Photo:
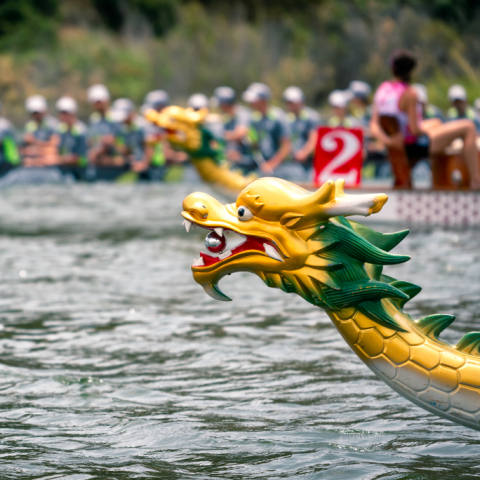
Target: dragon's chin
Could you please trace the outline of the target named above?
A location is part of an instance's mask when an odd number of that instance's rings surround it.
[[[207,231],[207,237],[210,232],[214,232],[218,238],[224,241],[225,247],[220,251],[208,253],[201,251],[199,259],[195,259],[191,267],[195,281],[204,288],[207,293],[216,300],[230,301],[231,299],[222,293],[217,284],[224,276],[241,271],[256,273],[266,270],[271,270],[284,263],[283,255],[273,240],[241,233],[233,229],[212,225],[207,226],[197,223],[190,218],[184,220],[183,224],[188,232],[198,227]]]

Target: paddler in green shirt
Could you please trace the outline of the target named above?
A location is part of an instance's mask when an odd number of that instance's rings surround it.
[[[58,113],[60,121],[58,128],[58,133],[60,137],[60,142],[58,148],[58,163],[62,165],[66,165],[83,167],[87,165],[87,143],[86,139],[87,133],[87,126],[77,118],[77,103],[72,97],[64,96],[59,99],[56,104],[56,109]]]
[[[21,159],[18,148],[17,149],[16,137],[13,125],[9,120],[3,117],[0,117],[0,169],[2,170],[17,166],[21,163]],[[0,101],[0,112],[2,106]]]

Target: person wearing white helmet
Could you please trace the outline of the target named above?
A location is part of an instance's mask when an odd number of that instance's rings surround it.
[[[450,87],[448,91],[448,98],[452,106],[447,110],[447,119],[449,120],[468,119],[474,122],[478,133],[480,130],[480,124],[475,111],[468,103],[467,93],[465,89],[462,85],[456,84]]]
[[[363,127],[368,127],[369,125],[371,114],[370,97],[372,90],[370,85],[363,81],[355,80],[350,83],[348,90],[351,96],[350,105],[352,115],[359,120]]]
[[[338,90],[338,89],[331,92],[328,97],[328,102],[332,110],[332,114],[328,121],[328,126],[334,128],[342,127],[345,128],[353,128],[361,126],[361,121],[348,113],[348,109],[349,103],[352,98],[351,92],[347,90]]]
[[[250,125],[251,113],[249,109],[237,103],[235,90],[227,86],[220,86],[215,89],[214,94],[214,98],[217,104],[220,112],[222,127],[222,132],[221,136],[225,145],[225,151],[227,159],[234,163],[244,174],[250,173],[258,167],[252,156],[252,152],[248,140],[248,133]]]
[[[283,93],[283,99],[286,105],[287,117],[292,134],[292,152],[293,160],[301,164],[306,171],[311,170],[313,163],[313,156],[316,146],[318,134],[318,128],[321,124],[321,119],[319,114],[314,110],[305,105],[305,96],[303,91],[299,87],[293,86],[289,86]]]
[[[60,121],[58,127],[58,131],[60,138],[60,142],[58,148],[59,157],[58,162],[63,165],[85,167],[87,164],[87,126],[77,118],[77,102],[72,97],[64,96],[57,100],[55,107],[57,111]]]
[[[122,166],[126,163],[123,157],[116,148],[115,141],[118,129],[117,123],[112,120],[109,109],[110,103],[110,94],[106,86],[101,84],[96,84],[89,87],[87,91],[87,99],[94,111],[90,116],[87,141],[88,141],[88,160],[90,164],[101,166]]]
[[[21,163],[21,159],[17,144],[17,140],[14,127],[8,119],[0,116],[0,172],[2,173],[15,166],[17,166]],[[2,105],[0,101],[0,112],[2,108]]]
[[[424,120],[435,119],[439,119],[441,122],[446,121],[444,115],[440,108],[436,106],[429,103],[428,91],[425,85],[418,83],[412,85],[415,89],[417,93],[419,103],[422,105],[423,112],[423,116]]]
[[[25,126],[25,130],[23,138],[23,146],[21,150],[24,166],[36,167],[43,166],[55,163],[57,147],[59,142],[57,131],[58,122],[52,117],[48,115],[48,108],[46,99],[41,95],[33,95],[28,97],[25,102],[25,107],[30,116],[30,119]]]
[[[284,111],[270,104],[271,96],[271,89],[265,84],[256,82],[250,85],[243,95],[243,100],[249,104],[252,109],[251,124],[249,132],[249,139],[252,144],[254,158],[264,174],[281,174],[278,170],[280,166],[286,159],[291,151],[291,130]]]
[[[112,105],[111,118],[118,123],[118,127],[116,137],[116,146],[119,153],[123,155],[127,163],[132,165],[138,162],[143,162],[147,159],[145,157],[149,152],[146,148],[145,134],[138,120],[135,110],[135,106],[132,100],[125,98],[121,98],[114,101]]]

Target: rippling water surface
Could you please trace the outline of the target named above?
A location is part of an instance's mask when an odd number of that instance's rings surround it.
[[[301,299],[266,287],[259,279],[247,274],[235,274],[222,281],[222,289],[235,300],[228,304],[213,301],[192,281],[190,265],[203,244],[202,232],[186,234],[179,216],[182,198],[193,189],[187,186],[76,185],[67,187],[10,188],[0,195],[0,478],[13,479],[281,479],[455,479],[480,477],[480,434],[436,417],[405,401],[376,378],[349,349],[324,313]],[[463,333],[480,328],[480,232],[414,231],[395,251],[412,255],[412,262],[387,269],[387,273],[423,286],[425,291],[410,303],[410,312],[417,317],[440,312],[456,314],[458,319],[445,336],[454,343]]]

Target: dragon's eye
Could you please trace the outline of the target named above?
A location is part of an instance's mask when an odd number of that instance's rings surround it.
[[[237,213],[239,220],[244,221],[246,221],[252,218],[253,216],[252,212],[247,208],[243,206],[240,206],[237,211]]]

